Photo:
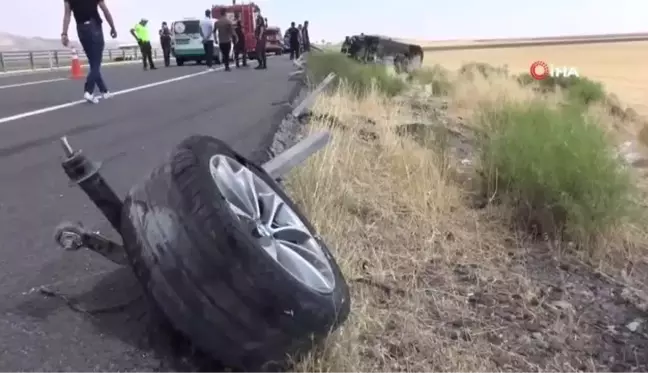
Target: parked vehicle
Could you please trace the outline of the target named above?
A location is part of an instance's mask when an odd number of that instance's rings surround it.
[[[254,32],[256,25],[256,19],[261,10],[255,3],[251,2],[246,4],[216,5],[212,6],[212,17],[219,18],[223,7],[226,11],[227,16],[232,22],[236,22],[237,17],[241,21],[245,37],[246,52],[249,59],[254,59],[256,56],[255,52],[256,42]]]
[[[267,53],[273,53],[277,55],[281,55],[284,51],[284,48],[281,31],[279,27],[268,27],[266,33],[267,38],[266,49]]]
[[[200,20],[196,18],[186,18],[182,20],[171,23],[171,53],[175,58],[177,66],[183,66],[186,61],[194,61],[197,63],[201,63],[206,60],[206,57],[200,33]],[[220,63],[220,53],[218,48],[214,48],[214,63]]]

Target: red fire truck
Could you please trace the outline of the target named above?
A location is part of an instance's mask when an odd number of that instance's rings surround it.
[[[212,17],[216,19],[220,18],[221,10],[225,7],[227,16],[232,22],[236,21],[237,16],[241,21],[245,37],[246,51],[250,59],[255,58],[255,52],[256,40],[254,35],[254,31],[256,26],[256,19],[260,11],[259,6],[252,2],[240,4],[236,4],[236,0],[232,0],[232,5],[212,5]]]

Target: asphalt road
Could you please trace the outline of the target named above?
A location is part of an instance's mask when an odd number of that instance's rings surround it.
[[[14,120],[5,120],[10,116],[76,101],[82,94],[82,81],[66,80],[3,88],[4,86],[58,78],[61,73],[52,73],[0,78],[0,234],[2,238],[0,266],[0,371],[123,371],[196,370],[197,366],[180,344],[176,344],[152,322],[139,286],[128,269],[122,269],[92,252],[63,253],[53,242],[53,230],[62,219],[83,221],[86,226],[116,236],[98,211],[78,188],[70,187],[60,165],[62,152],[57,139],[67,133],[73,146],[84,150],[92,159],[104,161],[103,175],[121,195],[164,159],[173,146],[191,134],[209,134],[228,141],[243,154],[254,157],[257,151],[268,144],[274,129],[270,119],[295,85],[287,80],[292,67],[286,57],[269,59],[269,71],[249,70],[217,71],[183,79],[179,77],[204,71],[200,66],[175,67],[145,72],[138,66],[112,67],[103,71],[113,93],[175,78],[182,79],[153,87],[122,93],[97,105],[84,103]],[[48,296],[37,290],[42,287],[68,298]],[[91,311],[108,308],[99,314]]]

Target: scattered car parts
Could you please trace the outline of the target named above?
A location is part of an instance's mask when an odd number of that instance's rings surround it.
[[[82,189],[122,237],[123,245],[85,229],[81,224],[65,222],[58,226],[54,238],[66,250],[90,249],[118,264],[131,266],[148,296],[176,329],[189,338],[196,347],[228,367],[250,371],[272,370],[286,366],[288,359],[309,351],[346,320],[351,305],[348,286],[331,252],[306,217],[269,172],[237,153],[222,141],[208,136],[192,136],[181,142],[173,151],[165,163],[153,170],[144,181],[133,186],[123,202],[99,173],[100,164],[90,161],[81,150],[74,150],[64,136],[61,140],[65,155],[62,166],[71,181]],[[299,151],[313,153],[315,146],[323,146],[321,134],[305,141],[310,148]],[[287,167],[275,163],[271,168],[276,171]]]

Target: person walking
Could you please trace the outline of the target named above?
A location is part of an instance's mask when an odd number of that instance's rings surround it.
[[[310,47],[309,26],[309,22],[310,21],[306,20],[303,25],[302,34],[303,51],[305,52],[309,52],[310,51]]]
[[[227,10],[223,7],[220,12],[220,16],[215,25],[219,47],[222,57],[223,62],[225,67],[225,71],[231,71],[230,66],[230,55],[232,51],[232,45],[237,43],[237,36],[232,21],[227,16]]]
[[[160,42],[163,52],[164,59],[164,63],[165,67],[170,67],[171,39],[171,33],[166,21],[162,23],[161,29],[159,30]]]
[[[291,25],[287,32],[288,32],[288,36],[290,52],[290,59],[292,60],[301,58],[300,57],[299,32],[299,31],[295,26],[295,22],[291,22]]]
[[[148,19],[142,18],[130,31],[131,35],[135,38],[139,46],[142,55],[143,65],[144,70],[146,70],[150,67],[151,70],[155,70],[156,68],[153,61],[152,52],[152,46],[150,41],[150,37],[148,27],[147,29]]]
[[[255,47],[256,57],[259,64],[255,69],[259,70],[262,69],[267,69],[267,62],[266,49],[267,35],[266,33],[267,25],[265,25],[264,18],[259,14],[256,20],[255,35],[256,43]]]
[[[108,98],[110,94],[101,74],[101,67],[105,42],[102,29],[102,21],[97,8],[101,9],[110,27],[110,34],[113,39],[117,38],[117,33],[115,29],[113,18],[107,6],[103,0],[88,1],[86,0],[64,0],[64,4],[63,27],[61,35],[61,42],[65,47],[69,47],[69,41],[68,32],[72,14],[73,14],[76,22],[77,34],[88,60],[89,65],[89,69],[84,87],[84,92],[83,96],[86,101],[92,103],[98,103],[98,98],[94,96],[94,89],[98,88],[102,98]]]
[[[214,44],[214,35],[215,31],[214,26],[214,22],[211,15],[212,15],[211,11],[208,8],[205,12],[205,16],[200,22],[200,33],[202,40],[208,70],[213,71]]]
[[[245,40],[245,36],[242,24],[240,19],[238,19],[235,26],[236,41],[234,47],[234,55],[236,67],[239,68],[240,66],[239,61],[239,57],[243,58],[242,59],[242,66],[245,67],[247,66],[247,53]]]

